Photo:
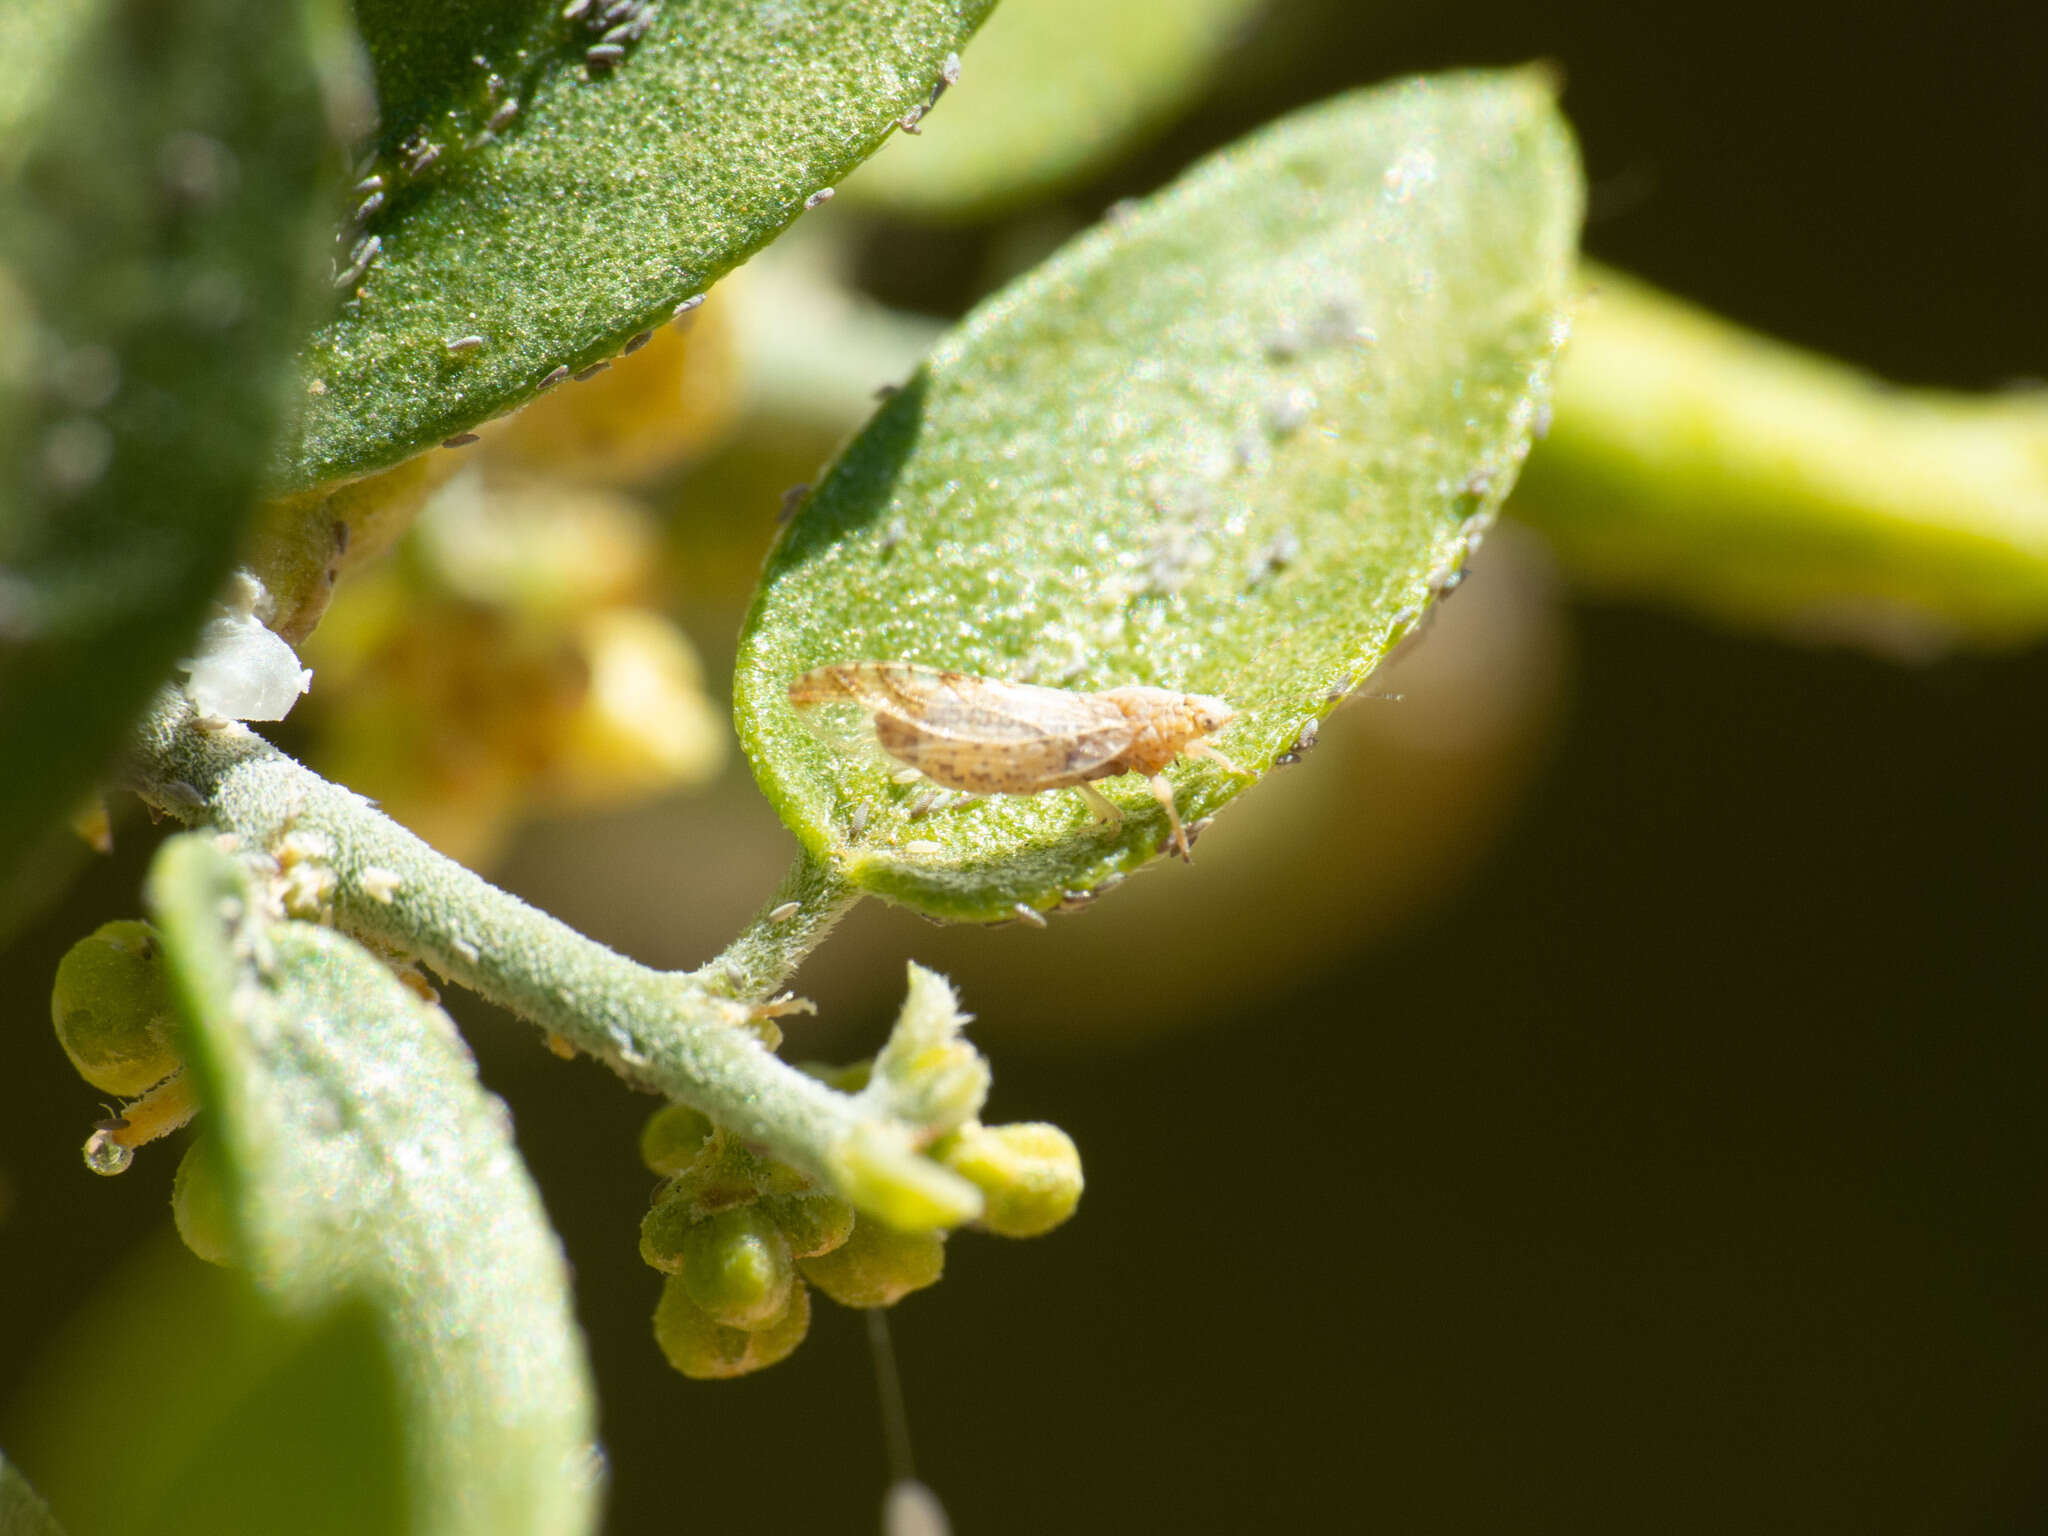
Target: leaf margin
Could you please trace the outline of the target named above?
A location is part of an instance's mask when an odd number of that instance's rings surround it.
[[[1540,161],[1547,188],[1530,220],[1529,252],[1501,253],[1507,268],[1541,300],[1516,323],[1526,356],[1512,367],[1514,399],[1501,402],[1497,433],[1437,488],[1443,522],[1395,585],[1401,590],[1347,654],[1303,688],[1285,717],[1254,717],[1219,741],[1241,764],[1261,772],[1313,739],[1314,729],[1421,621],[1430,602],[1457,585],[1463,560],[1490,526],[1546,410],[1551,364],[1566,334],[1583,191],[1576,155],[1547,71],[1528,69],[1422,77],[1354,93],[1294,114],[1213,156],[1144,204],[1087,232],[1054,259],[978,309],[940,343],[923,369],[851,441],[776,541],[745,623],[735,677],[735,725],[761,788],[813,857],[828,859],[855,885],[944,921],[1040,921],[1049,909],[1084,905],[1153,858],[1164,838],[1164,819],[1127,797],[1126,833],[1097,856],[1071,853],[1088,821],[1080,807],[1055,817],[975,805],[975,831],[910,858],[855,830],[866,814],[841,790],[853,777],[804,744],[782,693],[790,676],[836,659],[905,660],[998,676],[1034,657],[996,654],[964,580],[892,594],[900,608],[956,602],[959,641],[951,653],[820,654],[785,636],[765,638],[778,604],[794,629],[827,582],[804,587],[803,572],[841,564],[872,576],[881,554],[967,566],[937,525],[953,501],[978,514],[959,458],[924,477],[939,506],[908,505],[896,488],[920,449],[928,399],[962,372],[980,392],[959,414],[990,417],[1002,408],[1001,384],[1027,366],[999,344],[1074,297],[1133,230],[1148,233],[1193,193],[1263,171],[1297,139],[1356,111],[1364,118],[1462,91],[1526,130],[1529,142],[1494,141],[1478,160],[1503,163],[1526,151]],[[1124,669],[1111,673],[1086,658],[1072,687],[1103,687],[1134,681],[1242,699],[1216,679],[1126,653]],[[1171,770],[1184,821],[1197,827],[1241,789],[1212,764],[1184,763]],[[1030,461],[1053,437],[1021,430],[985,456],[1020,483],[1030,483]],[[917,632],[866,607],[854,622],[842,612],[816,622],[871,648],[876,634]],[[985,605],[1000,614],[993,628],[1013,640],[1020,625],[1014,582]],[[982,835],[1008,841],[993,854],[968,846]],[[898,820],[892,834],[899,844],[922,838]],[[1021,534],[1008,559],[1022,563],[1030,537]],[[992,557],[975,571],[1000,588]],[[1530,255],[1535,278],[1515,264]],[[1036,535],[1050,536],[1035,510]]]

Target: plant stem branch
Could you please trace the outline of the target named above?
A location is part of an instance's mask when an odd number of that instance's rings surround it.
[[[800,855],[768,902],[717,959],[689,974],[714,995],[754,1001],[763,1000],[786,980],[858,899],[859,893],[833,870],[805,855]]]
[[[661,972],[630,961],[483,880],[383,816],[368,800],[322,779],[244,727],[201,728],[181,693],[167,691],[137,735],[127,767],[134,787],[155,808],[184,822],[210,824],[237,837],[243,850],[276,858],[287,904],[317,903],[337,926],[381,948],[411,957],[593,1056],[636,1085],[691,1105],[767,1152],[869,1207],[899,1192],[929,1197],[936,1170],[863,1106],[776,1059],[753,1028],[753,1001],[780,982],[852,901],[851,889],[830,872],[805,860],[787,878],[777,899],[722,958],[698,973]],[[862,1172],[858,1189],[844,1189],[850,1154]],[[798,910],[777,922],[771,914],[791,900]]]
[[[2048,634],[2048,393],[1979,396],[1892,388],[1850,368],[1741,329],[1612,271],[1586,267],[1590,291],[1558,369],[1554,430],[1532,455],[1507,510],[1547,534],[1567,570],[1590,586],[1677,600],[1738,622],[1918,657],[1956,644],[2013,645]]]

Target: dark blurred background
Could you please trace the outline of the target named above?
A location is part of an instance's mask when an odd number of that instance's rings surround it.
[[[1091,1189],[1071,1226],[1029,1244],[960,1235],[944,1282],[892,1314],[920,1465],[964,1533],[1180,1530],[2029,1532],[2048,1528],[2048,1032],[2040,934],[2048,903],[2048,810],[2039,769],[2048,651],[1902,668],[1852,653],[1790,649],[1651,610],[1573,601],[1526,540],[1497,544],[1414,661],[1402,704],[1354,703],[1330,724],[1322,751],[1216,825],[1193,868],[1162,871],[1048,931],[948,931],[865,908],[799,978],[824,1009],[794,1053],[850,1056],[874,1047],[912,956],[953,973],[997,1067],[990,1119],[1052,1118],[1079,1140]],[[1282,0],[1251,33],[1193,116],[1068,204],[1076,222],[1295,104],[1402,71],[1547,58],[1562,68],[1593,184],[1589,251],[1742,321],[1909,382],[1982,389],[2048,373],[2048,180],[2040,21],[2018,3],[1928,10],[1803,3],[1416,7]],[[647,1336],[658,1280],[633,1251],[649,1185],[632,1145],[647,1104],[589,1063],[555,1063],[522,1026],[452,999],[517,1128],[573,1259],[603,1399],[617,1532],[867,1531],[885,1474],[862,1320],[825,1305],[799,1354],[757,1379],[703,1386],[670,1374]],[[57,956],[95,923],[133,913],[152,834],[137,824],[2,960],[17,1040],[0,1087],[0,1413],[101,1278],[164,1226],[174,1156],[145,1154],[123,1179],[94,1180],[76,1153],[98,1107],[50,1038],[45,998]],[[709,794],[636,817],[534,829],[502,874],[588,931],[661,964],[702,960],[771,887],[788,842],[737,765]],[[944,315],[975,299],[1013,225],[934,231],[882,224],[867,236],[862,275],[889,302]],[[684,616],[720,677],[738,614],[717,596]]]

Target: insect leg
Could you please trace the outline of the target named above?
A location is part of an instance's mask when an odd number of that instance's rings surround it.
[[[1237,765],[1206,740],[1197,740],[1188,744],[1183,750],[1183,756],[1194,759],[1205,758],[1214,762],[1225,771],[1242,778],[1253,778],[1253,774]]]
[[[1076,786],[1089,806],[1097,822],[1107,822],[1113,830],[1121,826],[1123,815],[1121,809],[1090,784],[1083,783]]]
[[[1186,862],[1192,863],[1191,848],[1177,813],[1172,786],[1163,774],[1154,774],[1147,777],[1147,783],[1156,799],[1167,815],[1171,832],[1169,843],[1170,848],[1181,855]]]

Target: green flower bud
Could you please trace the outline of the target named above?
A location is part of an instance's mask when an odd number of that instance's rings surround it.
[[[739,1143],[715,1132],[702,1153],[665,1184],[655,1197],[661,1202],[684,1198],[694,1202],[699,1217],[731,1206],[750,1202],[761,1192],[763,1160]]]
[[[843,1199],[823,1192],[769,1196],[760,1204],[783,1233],[794,1256],[800,1259],[816,1257],[832,1251],[846,1242],[855,1225],[855,1209]]]
[[[948,1131],[972,1119],[980,1111],[989,1091],[992,1073],[988,1061],[964,1041],[952,1041],[901,1054],[888,1062],[888,1113],[929,1133]]]
[[[180,1238],[196,1256],[212,1264],[230,1267],[236,1262],[232,1226],[221,1173],[217,1145],[211,1136],[198,1136],[189,1145],[176,1170],[171,1199],[174,1222]]]
[[[654,1317],[655,1340],[674,1369],[693,1379],[728,1379],[761,1370],[787,1357],[803,1339],[809,1327],[811,1308],[808,1290],[799,1283],[791,1290],[783,1313],[764,1328],[748,1331],[721,1325],[694,1303],[681,1276],[671,1276],[665,1283]]]
[[[59,964],[50,1003],[57,1038],[79,1074],[97,1089],[125,1097],[139,1095],[177,1069],[181,1062],[173,1046],[174,1006],[156,932],[148,923],[127,920],[108,923],[70,949]]]
[[[708,1118],[692,1107],[679,1103],[670,1103],[655,1111],[646,1122],[640,1135],[640,1154],[644,1164],[657,1175],[672,1176],[681,1172],[697,1159],[709,1142],[716,1128]]]
[[[790,1196],[811,1193],[814,1181],[790,1164],[766,1158],[758,1158],[752,1169],[755,1185],[763,1196]]]
[[[652,1206],[643,1219],[640,1232],[639,1250],[644,1263],[664,1273],[673,1274],[681,1271],[684,1240],[702,1218],[702,1210],[688,1192],[666,1193]]]
[[[680,1276],[692,1301],[715,1322],[730,1328],[752,1331],[773,1327],[785,1313],[796,1277],[790,1244],[772,1218],[757,1206],[748,1205],[719,1212],[698,1223],[683,1237]]]
[[[933,1148],[933,1156],[980,1188],[985,1202],[979,1225],[994,1234],[1018,1238],[1038,1236],[1065,1222],[1076,1209],[1084,1183],[1077,1147],[1062,1129],[1045,1123],[1017,1123],[992,1127],[966,1125]]]
[[[801,1261],[802,1274],[836,1303],[855,1308],[890,1307],[907,1294],[937,1282],[944,1267],[944,1237],[938,1232],[903,1233],[872,1219],[858,1219],[848,1240],[827,1254]]]

